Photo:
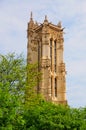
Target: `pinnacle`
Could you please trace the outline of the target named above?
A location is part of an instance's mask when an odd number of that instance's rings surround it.
[[[48,23],[47,15],[45,15],[45,18],[44,23]]]
[[[30,19],[31,22],[33,19],[33,15],[31,10]]]
[[[57,25],[57,26],[61,28],[61,21],[59,21]]]

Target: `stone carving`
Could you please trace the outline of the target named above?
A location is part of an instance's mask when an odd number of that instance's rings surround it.
[[[32,46],[31,49],[33,51],[37,51],[37,47]]]
[[[59,72],[62,73],[66,72],[65,69],[65,63],[60,63],[59,68]]]
[[[45,17],[45,19],[43,23],[42,24],[38,24],[33,21],[33,18],[31,14],[30,22],[28,24],[27,35],[28,33],[28,40],[27,51],[28,49],[27,56],[27,62],[29,63],[33,63],[37,62],[39,65],[39,66],[38,70],[41,71],[43,75],[43,79],[42,80],[39,84],[39,89],[37,89],[37,92],[41,92],[39,93],[43,94],[44,98],[49,101],[49,98],[52,102],[56,103],[60,103],[65,104],[67,103],[65,97],[66,97],[65,90],[66,92],[65,83],[65,74],[66,74],[64,61],[63,60],[63,50],[64,46],[63,44],[64,40],[63,35],[63,31],[60,21],[57,26],[51,23],[49,23],[47,17]],[[60,91],[57,90],[60,89]],[[31,53],[28,53],[29,52]],[[60,96],[57,96],[58,95]]]
[[[41,66],[41,67],[46,68],[46,67],[50,67],[50,60],[48,59],[42,59]]]

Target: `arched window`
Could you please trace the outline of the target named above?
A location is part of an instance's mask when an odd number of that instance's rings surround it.
[[[51,97],[52,95],[52,76],[51,78]]]
[[[56,73],[56,61],[57,57],[56,52],[56,39],[54,42],[54,67]]]
[[[51,64],[51,72],[52,70],[52,39],[50,39],[50,52]]]
[[[55,77],[55,97],[57,97],[57,79]]]

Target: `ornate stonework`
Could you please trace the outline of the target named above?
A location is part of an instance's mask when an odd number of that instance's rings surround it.
[[[28,40],[27,49],[27,62],[28,64],[33,63],[38,63],[40,68],[40,70],[42,73],[42,80],[40,84],[39,85],[39,89],[38,91],[44,96],[46,100],[54,102],[54,103],[67,104],[66,95],[66,79],[65,77],[66,73],[65,64],[63,60],[63,50],[64,46],[63,41],[64,43],[63,33],[63,29],[60,22],[56,25],[52,24],[48,22],[47,16],[45,16],[45,19],[43,23],[39,25],[38,25],[37,21],[35,24],[32,17],[32,13],[31,12],[31,17],[29,23],[28,22],[27,36]]]

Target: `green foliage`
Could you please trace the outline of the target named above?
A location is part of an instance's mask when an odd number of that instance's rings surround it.
[[[26,80],[26,67],[25,62],[22,55],[17,56],[17,55],[14,54],[16,53],[12,53],[5,56],[4,55],[0,55],[0,130],[17,130],[21,128],[24,124],[24,122],[22,114],[24,110],[23,111],[24,91]]]
[[[14,88],[16,88],[18,90],[22,87],[24,87],[26,80],[26,72],[25,70],[26,68],[24,59],[22,55],[17,56],[15,53],[11,53],[13,54],[8,54],[4,56],[5,55],[0,55],[0,82],[4,84],[3,85],[7,84],[8,81],[10,89],[10,90]]]
[[[37,64],[33,65],[31,65],[31,64],[27,66],[26,67],[24,58],[20,55],[18,56],[13,53],[5,56],[1,55],[0,56],[0,130],[86,130],[86,108],[71,108],[68,106],[60,105],[56,105],[50,102],[46,102],[41,95],[35,93],[37,85],[41,78],[41,73],[38,72],[37,68]],[[28,78],[27,75],[27,73],[28,74]],[[27,76],[27,80],[26,79]]]
[[[9,90],[9,84],[5,84],[5,88],[4,88],[3,84],[0,83],[0,130],[6,130],[4,129],[9,130],[16,130],[15,125],[16,127],[16,123],[18,125],[22,125],[20,122],[20,118],[23,123],[23,120],[20,112],[21,108],[21,104],[22,105],[20,101],[20,97],[16,95],[10,93]],[[6,90],[3,91],[3,88]]]
[[[86,119],[85,121],[84,116],[86,116],[86,111],[85,113],[83,109],[77,109],[71,108],[67,106],[60,105],[56,105],[42,100],[39,100],[39,104],[35,104],[27,109],[24,114],[24,119],[26,119],[26,129],[43,130],[85,130],[86,128]]]
[[[38,71],[38,64],[28,64],[27,67],[27,73],[28,77],[27,75],[27,81],[25,89],[25,99],[26,105],[29,104],[27,105],[31,104],[30,105],[34,103],[35,105],[35,101],[36,102],[38,97],[41,98],[39,94],[37,94],[37,91],[38,87],[37,89],[38,83],[39,83],[41,79],[41,74],[42,76],[41,72]]]

